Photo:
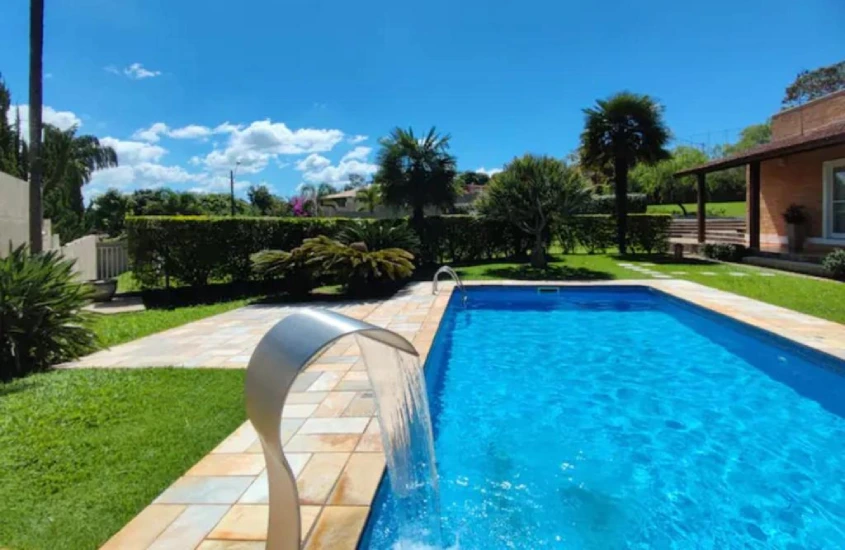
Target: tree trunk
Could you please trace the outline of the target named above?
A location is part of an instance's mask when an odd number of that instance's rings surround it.
[[[681,202],[677,203],[677,204],[680,208],[682,212],[682,216],[685,217],[689,214],[688,213],[683,203]]]
[[[42,234],[43,215],[42,210],[42,161],[41,154],[42,126],[43,78],[43,34],[44,0],[31,0],[30,11],[30,71],[29,94],[29,157],[30,166],[29,189],[29,231],[30,249],[34,254],[43,251]]]
[[[628,165],[624,158],[617,157],[615,162],[614,171],[615,184],[617,235],[617,243],[620,254],[625,254],[627,246],[626,240],[627,230],[627,217]]]
[[[545,241],[543,237],[543,232],[540,231],[535,234],[535,240],[531,255],[531,266],[535,268],[546,268]]]

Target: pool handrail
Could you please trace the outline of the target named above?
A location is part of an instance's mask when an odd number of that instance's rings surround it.
[[[462,300],[464,304],[466,304],[467,298],[466,290],[460,278],[453,268],[447,265],[444,265],[437,270],[433,278],[432,285],[432,294],[437,296],[438,290],[439,276],[444,273],[449,275],[454,281],[458,290],[460,290],[462,294]]]

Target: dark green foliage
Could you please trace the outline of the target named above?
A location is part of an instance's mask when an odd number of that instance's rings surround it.
[[[410,277],[414,270],[414,254],[399,248],[389,248],[369,250],[365,244],[360,242],[348,245],[326,236],[319,237],[304,240],[301,247],[293,251],[293,256],[302,255],[306,260],[306,264],[314,267],[332,282],[345,285],[350,293],[358,295],[378,291],[385,283],[401,280]]]
[[[502,257],[520,257],[525,255],[532,242],[532,236],[508,221],[494,220],[465,215],[433,216],[425,218],[423,256],[421,263],[438,263],[472,261]]]
[[[131,204],[129,195],[122,194],[115,189],[110,189],[105,193],[98,196],[91,202],[85,214],[86,222],[93,231],[99,233],[105,233],[112,237],[120,236],[124,232],[125,226],[125,217],[130,211]]]
[[[126,222],[130,259],[136,279],[146,287],[157,287],[168,283],[169,279],[175,279],[189,285],[205,285],[211,278],[224,281],[243,281],[249,279],[252,271],[251,255],[264,250],[291,250],[299,246],[304,239],[324,235],[335,236],[342,219],[326,218],[275,218],[180,216],[151,216],[147,217],[128,217]]]
[[[615,213],[616,206],[615,201],[615,195],[593,195],[585,206],[583,213],[588,214],[611,214]],[[648,195],[641,193],[629,193],[627,200],[628,213],[646,213],[649,202]]]
[[[786,89],[784,98],[782,102],[785,108],[793,107],[834,92],[845,89],[845,60],[831,65],[818,68],[811,71],[805,70],[799,73],[794,81]]]
[[[808,215],[805,207],[794,203],[789,205],[782,215],[786,223],[789,224],[801,225],[808,221]]]
[[[322,274],[318,266],[309,262],[310,258],[302,247],[298,247],[289,252],[278,250],[265,250],[252,255],[251,257],[253,273],[260,279],[282,280],[282,290],[292,295],[301,296],[306,294],[319,285]]]
[[[841,280],[845,280],[845,249],[838,249],[826,255],[822,262],[822,264],[826,271],[834,278]]]
[[[722,243],[705,243],[701,248],[701,252],[705,257],[721,261],[728,261],[733,262],[740,261],[746,255],[747,251],[746,247],[740,244]]]
[[[615,218],[611,215],[578,215],[566,220],[557,228],[557,235],[565,251],[575,249],[577,245],[583,246],[590,254],[606,252],[613,244],[616,230]],[[627,239],[633,252],[642,253],[664,253],[668,248],[668,230],[672,217],[664,214],[629,214],[628,218]]]
[[[20,246],[0,260],[0,379],[6,380],[34,372],[45,370],[54,364],[81,356],[95,349],[97,340],[89,327],[89,317],[81,310],[92,294],[90,287],[77,283],[74,278],[71,260],[65,260],[55,251],[32,255],[25,246]]]
[[[374,180],[380,187],[384,203],[390,206],[407,207],[412,211],[413,226],[419,230],[423,222],[424,208],[428,206],[435,206],[449,209],[453,206],[458,194],[454,180],[456,175],[456,159],[449,152],[449,136],[438,134],[433,126],[424,136],[416,136],[412,129],[395,128],[388,137],[382,139],[377,161],[379,168]]]
[[[420,241],[418,236],[409,226],[405,220],[392,220],[370,221],[357,220],[345,223],[339,233],[337,239],[345,244],[351,244],[359,242],[363,242],[369,250],[377,250],[389,248],[400,248],[415,254],[420,250]]]
[[[654,164],[671,156],[664,148],[671,136],[663,118],[663,107],[650,96],[621,91],[605,100],[598,100],[595,107],[585,109],[585,128],[581,135],[581,159],[586,166],[600,172],[612,166],[614,181],[614,190],[616,197],[617,243],[620,253],[626,252],[628,171],[638,164]]]

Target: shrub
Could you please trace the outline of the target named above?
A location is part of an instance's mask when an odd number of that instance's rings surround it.
[[[613,217],[609,215],[580,215],[575,216],[564,222],[564,225],[570,225],[574,234],[574,238],[579,244],[587,249],[588,253],[592,254],[599,252],[603,253],[613,244],[615,232],[615,221]]]
[[[64,259],[55,251],[39,254],[30,254],[25,246],[20,246],[0,260],[0,379],[6,380],[46,369],[56,363],[76,358],[96,349],[96,337],[88,327],[89,317],[81,310],[93,293],[91,287],[79,284],[74,278],[73,261]]]
[[[822,264],[826,271],[833,277],[840,280],[845,280],[845,249],[837,249],[825,256],[822,262]]]
[[[615,195],[611,194],[607,195],[593,195],[585,206],[584,211],[585,214],[615,214],[616,208]],[[628,193],[628,214],[637,213],[646,213],[649,202],[647,194],[639,193]]]
[[[401,280],[410,276],[414,272],[413,256],[410,252],[396,247],[370,251],[364,243],[359,242],[349,245],[325,236],[306,239],[301,247],[293,251],[294,255],[303,254],[307,264],[315,267],[332,280],[345,285],[351,294],[362,294],[379,289],[384,282]]]
[[[739,244],[721,243],[705,243],[701,248],[701,252],[705,257],[721,261],[740,261],[746,254],[746,250],[745,246]]]
[[[669,229],[672,217],[668,215],[654,214],[634,214],[628,216],[627,233],[627,239],[633,251],[641,253],[665,253],[669,246]]]
[[[314,267],[308,264],[308,257],[301,248],[297,248],[290,252],[278,250],[265,250],[251,256],[254,274],[259,278],[267,280],[281,280],[283,284],[283,289],[290,294],[298,296],[305,295],[320,284],[319,274]]]
[[[337,239],[345,244],[360,242],[365,243],[369,250],[377,250],[389,248],[400,248],[414,253],[420,250],[420,241],[417,235],[404,220],[363,221],[358,220],[348,222],[340,231]]]
[[[808,216],[805,207],[794,203],[789,205],[789,206],[782,214],[784,221],[788,224],[800,225],[806,223],[808,219]]]

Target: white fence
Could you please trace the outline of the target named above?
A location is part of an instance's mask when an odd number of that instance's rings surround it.
[[[100,242],[97,236],[89,235],[70,242],[61,247],[62,256],[75,259],[75,270],[78,276],[79,280],[83,281],[108,279],[116,277],[129,269],[126,241]]]

